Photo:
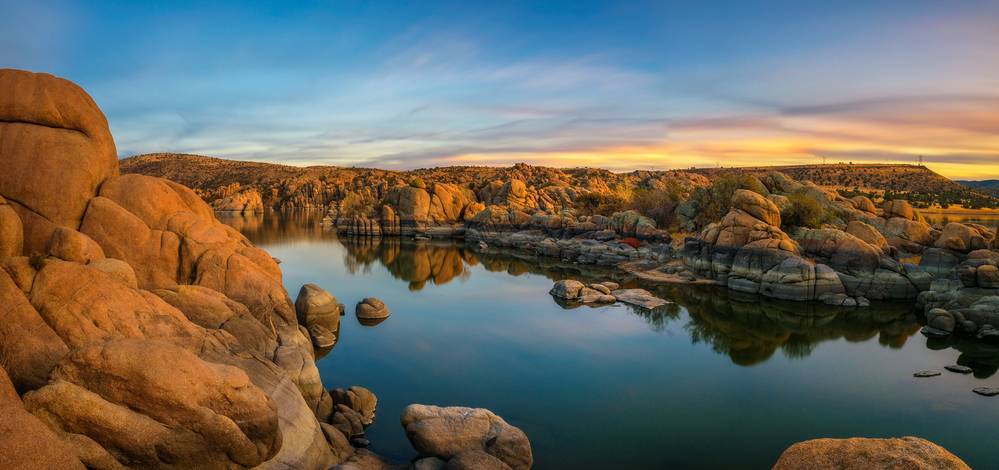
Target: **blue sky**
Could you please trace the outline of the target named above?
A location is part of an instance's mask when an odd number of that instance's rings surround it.
[[[83,85],[107,113],[121,156],[160,151],[191,152],[232,158],[297,164],[329,164],[408,168],[454,164],[508,164],[521,161],[558,166],[601,166],[619,169],[816,162],[823,156],[836,161],[911,161],[922,154],[934,169],[955,177],[997,177],[999,166],[999,2],[743,2],[353,2],[148,2],[0,2],[0,66],[55,73]]]

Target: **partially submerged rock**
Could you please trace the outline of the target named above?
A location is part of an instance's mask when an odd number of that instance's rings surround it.
[[[636,289],[620,289],[612,292],[613,296],[619,301],[627,304],[646,309],[655,309],[671,303],[671,302],[657,297],[646,290],[634,288]]]
[[[315,284],[306,284],[301,287],[295,303],[296,312],[299,323],[308,327],[312,325],[320,325],[330,331],[338,331],[342,310],[336,298],[328,292]]]
[[[970,467],[959,458],[945,449],[929,441],[915,437],[904,437],[888,439],[856,438],[842,439],[815,439],[794,444],[784,451],[774,466],[773,470],[844,470],[897,469],[928,470],[970,470]]]
[[[405,408],[401,416],[401,422],[411,443],[420,455],[437,457],[448,462],[469,451],[482,452],[501,461],[512,469],[529,469],[533,462],[531,447],[526,435],[520,429],[510,425],[500,417],[485,409],[458,407],[442,407],[414,404]],[[465,456],[456,465],[473,460],[474,456]]]
[[[377,324],[387,318],[391,313],[383,301],[373,297],[368,297],[359,302],[355,309],[356,316],[361,323],[369,326]]]

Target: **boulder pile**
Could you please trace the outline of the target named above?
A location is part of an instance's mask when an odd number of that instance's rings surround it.
[[[5,69],[0,70],[0,271],[0,303],[6,318],[0,328],[0,353],[4,382],[4,403],[19,431],[0,433],[0,448],[38,449],[36,456],[2,452],[2,459],[37,459],[38,468],[180,468],[325,468],[338,462],[316,419],[329,395],[322,388],[308,335],[303,333],[276,262],[235,230],[217,221],[210,206],[190,189],[165,179],[138,175],[119,175],[117,155],[106,119],[92,99],[78,85],[50,75]]]

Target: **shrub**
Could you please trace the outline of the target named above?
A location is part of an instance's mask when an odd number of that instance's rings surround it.
[[[577,208],[582,214],[589,215],[600,215],[609,216],[615,212],[621,211],[624,207],[625,202],[623,198],[615,194],[607,194],[592,192],[577,196],[575,203]]]
[[[813,228],[818,228],[834,219],[834,214],[827,210],[822,203],[812,196],[806,191],[800,190],[788,195],[789,203],[781,213],[782,225],[787,226],[793,226]]]
[[[697,188],[691,198],[698,211],[696,222],[702,226],[721,219],[731,208],[731,200],[735,191],[739,189],[747,189],[765,195],[770,194],[765,186],[754,176],[744,173],[725,173],[714,179],[710,186]]]
[[[422,178],[418,177],[414,177],[414,178],[410,180],[410,186],[421,189],[426,189],[426,184]]]
[[[680,199],[679,195],[674,188],[664,189],[643,189],[636,189],[632,194],[631,199],[626,206],[627,209],[634,210],[643,215],[651,218],[657,222],[657,226],[661,228],[669,227],[673,221],[675,209]]]

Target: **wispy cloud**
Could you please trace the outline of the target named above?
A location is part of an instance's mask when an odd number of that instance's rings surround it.
[[[504,165],[520,161],[561,166],[601,166],[619,170],[818,161],[820,156],[849,161],[911,161],[921,154],[935,167],[954,177],[999,177],[999,29],[995,29],[999,8],[992,2],[965,1],[959,6],[928,3],[898,7],[864,4],[864,10],[798,5],[762,16],[756,7],[732,4],[732,19],[694,8],[653,4],[611,9],[585,4],[564,13],[503,3],[471,7],[421,2],[417,5],[345,4],[288,4],[264,12],[242,3],[224,3],[192,10],[177,5],[154,10],[139,4],[92,2],[87,9],[53,0],[51,6],[16,5],[0,22],[0,63],[57,72],[82,83],[107,112],[121,155],[169,150],[296,164],[331,164],[409,168],[451,164]]]

